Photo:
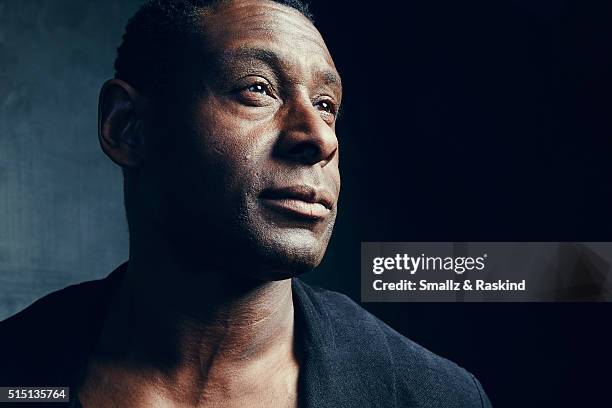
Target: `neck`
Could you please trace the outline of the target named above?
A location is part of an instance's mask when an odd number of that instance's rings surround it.
[[[280,368],[297,364],[293,345],[294,313],[290,279],[268,282],[248,278],[233,271],[197,267],[176,256],[172,249],[148,237],[145,246],[131,243],[128,269],[117,295],[112,304],[98,349],[105,363],[125,366],[166,385],[168,389],[202,389],[216,386],[221,389],[253,388],[263,373],[278,372]]]

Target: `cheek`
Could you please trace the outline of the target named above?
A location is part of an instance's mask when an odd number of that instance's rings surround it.
[[[266,171],[262,168],[264,163],[270,155],[274,141],[274,125],[272,120],[257,120],[239,110],[213,104],[200,108],[195,121],[196,125],[191,144],[192,152],[196,152],[199,157],[201,171],[206,172],[208,181],[213,184],[221,182],[221,186],[229,193],[243,190],[254,182],[255,175],[259,171]]]

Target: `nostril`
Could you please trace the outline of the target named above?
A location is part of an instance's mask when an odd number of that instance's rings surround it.
[[[315,145],[311,143],[305,142],[296,145],[290,150],[290,154],[295,157],[307,160],[309,161],[318,159],[320,155],[320,149]]]

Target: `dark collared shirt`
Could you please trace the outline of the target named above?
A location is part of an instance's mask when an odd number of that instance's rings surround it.
[[[295,312],[296,338],[303,353],[301,360],[298,389],[300,408],[331,408],[400,407],[438,408],[491,407],[490,403],[478,381],[469,372],[423,348],[395,331],[344,295],[310,286],[295,277],[292,282]],[[95,344],[110,300],[125,272],[127,264],[123,264],[105,279],[81,283],[47,295],[19,313],[0,323],[0,386],[70,386],[70,403],[63,406],[78,407],[77,394],[84,377],[87,359]],[[27,407],[28,403],[20,403],[19,407]],[[56,408],[62,404],[52,403]]]

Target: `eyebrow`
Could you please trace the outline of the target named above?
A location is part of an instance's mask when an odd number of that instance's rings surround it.
[[[241,46],[235,49],[228,50],[223,53],[221,57],[223,61],[230,63],[240,59],[254,59],[259,60],[272,67],[275,71],[280,72],[285,71],[281,68],[287,64],[274,52],[270,50],[261,48]],[[316,74],[317,79],[322,81],[326,85],[336,86],[340,90],[342,90],[342,84],[339,74],[333,70],[327,69],[321,69]]]
[[[257,59],[278,70],[282,67],[283,63],[277,54],[269,50],[260,48],[244,47],[240,47],[235,49],[227,50],[222,54],[222,59],[226,62],[233,62],[238,59]]]
[[[323,80],[323,82],[327,85],[334,85],[341,89],[342,89],[342,84],[341,80],[339,76],[335,71],[329,70],[325,69],[327,70],[324,70],[320,71],[319,75]]]

